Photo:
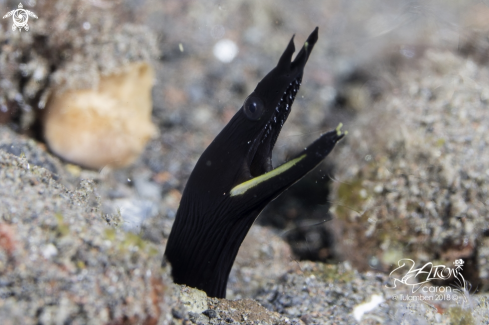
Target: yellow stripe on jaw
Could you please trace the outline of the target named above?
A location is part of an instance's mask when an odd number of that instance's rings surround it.
[[[230,192],[230,197],[235,196],[243,194],[249,189],[265,181],[281,174],[286,171],[305,158],[306,154],[303,155],[288,162],[276,168],[269,172],[242,183],[234,187]]]

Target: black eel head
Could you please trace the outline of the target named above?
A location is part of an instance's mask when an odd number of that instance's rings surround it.
[[[294,101],[301,84],[304,68],[311,52],[318,38],[318,28],[316,28],[308,38],[301,50],[292,62],[292,56],[295,50],[293,36],[281,57],[276,67],[267,74],[258,84],[256,88],[248,97],[237,115],[242,125],[247,125],[246,131],[249,138],[252,142],[248,152],[246,164],[252,177],[255,177],[272,170],[271,158],[273,148],[281,130],[290,112]]]

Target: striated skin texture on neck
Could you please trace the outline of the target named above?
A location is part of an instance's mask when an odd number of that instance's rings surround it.
[[[165,258],[172,264],[172,275],[176,283],[183,284],[203,290],[211,297],[224,298],[229,274],[240,246],[255,219],[267,204],[304,176],[322,161],[344,135],[337,129],[322,136],[288,162],[274,169],[271,164],[272,150],[283,125],[287,118],[302,80],[304,67],[318,37],[317,27],[292,62],[292,55],[295,50],[293,37],[282,55],[276,67],[259,82],[256,88],[245,101],[242,107],[203,153],[192,172],[185,188],[165,252]]]

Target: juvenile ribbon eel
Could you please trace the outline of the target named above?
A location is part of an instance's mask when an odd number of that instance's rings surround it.
[[[302,80],[305,65],[318,38],[317,27],[311,34],[294,60],[292,58],[295,48],[292,38],[275,68],[268,73],[258,84],[256,88],[247,98],[239,110],[203,153],[192,172],[185,188],[171,233],[166,247],[165,258],[171,263],[173,280],[177,283],[200,289],[206,292],[208,296],[221,298],[225,297],[228,277],[239,248],[248,231],[259,214],[267,204],[308,173],[324,159],[344,135],[339,128],[323,135],[288,162],[274,169],[271,162],[272,151],[283,125],[287,118]]]

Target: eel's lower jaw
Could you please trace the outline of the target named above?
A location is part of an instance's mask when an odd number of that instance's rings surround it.
[[[272,159],[271,157],[273,148],[268,148],[272,143],[268,142],[264,144],[260,143],[257,148],[253,155],[253,157],[250,162],[249,167],[250,173],[252,177],[256,177],[268,172],[273,169],[272,164]]]
[[[266,173],[272,170],[273,169],[272,162],[271,154],[266,160],[263,167],[264,167],[265,173]]]

